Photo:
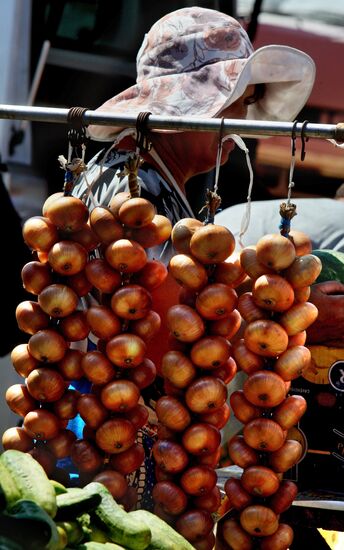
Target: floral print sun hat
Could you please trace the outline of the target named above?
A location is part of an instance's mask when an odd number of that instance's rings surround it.
[[[145,36],[137,57],[137,79],[136,84],[107,101],[96,110],[114,114],[136,115],[147,110],[156,115],[214,117],[238,99],[244,92],[249,84],[266,83],[266,90],[263,98],[249,106],[247,118],[253,120],[289,121],[294,119],[306,102],[311,92],[315,77],[315,63],[307,54],[295,48],[281,45],[270,45],[254,50],[246,32],[237,20],[218,11],[199,7],[187,7],[169,13],[156,22]],[[117,127],[92,125],[88,128],[91,138],[103,141],[111,141],[122,128]]]

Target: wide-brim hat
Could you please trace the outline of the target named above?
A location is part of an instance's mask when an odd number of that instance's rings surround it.
[[[315,76],[315,64],[311,57],[297,49],[282,45],[270,45],[254,50],[246,32],[237,20],[218,11],[199,7],[188,7],[169,13],[154,24],[146,35],[137,56],[137,79],[136,84],[105,102],[98,110],[113,114],[137,115],[148,111],[155,115],[199,117],[212,118],[234,102],[244,93],[248,85],[262,83],[266,85],[264,96],[256,102],[248,106],[247,120],[293,121],[307,101],[313,87]],[[90,125],[89,132],[92,139],[110,142],[123,128],[112,126]]]

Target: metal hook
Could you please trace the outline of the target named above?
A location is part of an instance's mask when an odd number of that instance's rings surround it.
[[[139,151],[145,152],[149,151],[151,147],[151,143],[148,138],[147,124],[149,117],[152,113],[150,112],[140,112],[137,117],[136,122],[137,137],[136,141],[136,145]]]
[[[305,144],[309,139],[309,137],[305,136],[306,125],[310,121],[306,120],[302,123],[301,132],[301,140],[302,144],[301,153],[301,161],[304,161],[306,152],[305,149]]]
[[[219,174],[221,163],[222,149],[223,145],[224,123],[224,117],[222,117],[221,120],[219,132],[217,151],[216,159],[215,172],[215,176],[213,190],[216,194],[218,187],[218,182]]]
[[[219,147],[223,146],[222,145],[222,141],[224,136],[224,124],[225,118],[223,117],[222,116],[221,120],[219,132]]]
[[[67,121],[69,125],[69,129],[67,135],[69,141],[73,147],[77,147],[85,144],[90,140],[87,136],[86,130],[87,124],[83,120],[83,116],[86,111],[90,109],[82,107],[73,107],[68,110],[67,116]]]
[[[292,142],[291,147],[291,151],[292,157],[295,157],[296,151],[296,128],[298,121],[296,120],[298,119],[294,120],[293,126],[291,132],[291,138]]]

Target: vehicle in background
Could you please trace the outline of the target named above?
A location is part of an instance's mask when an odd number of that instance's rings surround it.
[[[315,60],[317,71],[316,78],[312,93],[305,107],[298,117],[299,122],[307,120],[314,123],[335,124],[344,121],[344,73],[342,69],[342,61],[344,53],[344,3],[340,0],[332,0],[324,5],[324,0],[263,0],[254,41],[255,48],[268,44],[285,44],[303,50]],[[303,163],[300,159],[301,141],[297,140],[294,196],[322,195],[333,196],[335,190],[344,179],[344,151],[326,140],[310,138],[306,145],[306,155]],[[283,137],[272,138],[259,140],[256,153],[256,166],[261,176],[265,178],[270,192],[273,196],[285,196],[289,177],[289,170],[291,155],[291,147],[290,140]],[[248,22],[253,8],[254,0],[238,0],[237,7],[238,15]]]

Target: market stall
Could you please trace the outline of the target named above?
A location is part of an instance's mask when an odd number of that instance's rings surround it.
[[[309,383],[317,368],[315,351],[306,347],[306,330],[317,318],[317,309],[309,300],[310,286],[317,280],[326,261],[313,254],[308,239],[298,242],[291,234],[295,205],[291,202],[296,148],[300,139],[301,161],[305,158],[308,138],[325,139],[339,146],[344,140],[344,124],[326,124],[156,116],[146,112],[138,117],[94,112],[84,108],[62,109],[1,105],[0,118],[69,124],[68,158],[61,162],[66,174],[62,192],[48,198],[42,207],[42,215],[26,220],[22,235],[35,257],[22,268],[23,285],[33,297],[17,306],[18,325],[29,338],[12,351],[12,363],[24,382],[7,389],[7,403],[23,422],[3,434],[4,452],[0,458],[1,484],[5,497],[3,531],[8,537],[23,516],[28,522],[27,530],[36,538],[45,523],[47,536],[41,547],[52,548],[95,548],[98,539],[108,548],[212,549],[216,543],[219,548],[281,550],[291,546],[294,529],[304,528],[300,506],[319,511],[305,516],[312,519],[312,526],[342,530],[343,496],[304,494],[297,487],[305,485],[301,465],[307,453],[323,456],[321,447],[308,449],[300,426],[307,407],[306,390],[292,393],[292,382],[306,371]],[[250,175],[247,206],[242,232],[250,221],[250,199],[253,181],[248,152],[240,136],[283,136],[291,139],[291,165],[287,201],[281,204],[281,227],[258,241],[256,248],[243,247],[239,259],[230,229],[215,225],[214,215],[219,203],[216,178],[205,207],[208,212],[204,223],[184,218],[172,227],[167,218],[156,215],[151,203],[139,196],[140,147],[144,146],[145,131],[170,129],[218,132],[220,153],[224,139],[231,138],[245,151]],[[108,208],[98,205],[91,194],[92,209],[72,195],[73,185],[85,169],[86,128],[89,124],[110,125],[136,129],[138,149],[124,166],[129,180],[129,194]],[[146,341],[159,335],[160,325],[165,323],[173,339],[158,371],[165,387],[154,405],[159,425],[149,448],[149,413],[143,396],[157,376],[157,368],[146,354]],[[165,280],[168,273],[184,290],[183,298],[169,309],[165,320],[155,313],[154,292]],[[334,386],[337,411],[342,414],[342,370],[344,354],[337,350],[334,362],[327,366],[334,376],[325,383]],[[244,429],[228,442],[221,441],[221,431],[232,411]],[[171,240],[175,250],[166,267],[157,257],[150,258],[148,250]],[[324,451],[342,473],[343,449],[340,423],[336,428],[336,450]],[[234,391],[228,403],[227,387],[240,369],[247,375],[243,390]],[[83,431],[76,438],[69,423],[79,415],[83,421]],[[144,511],[147,485],[153,500],[153,513]],[[35,502],[40,509],[20,509],[19,499]],[[72,380],[87,378],[88,390],[77,390]],[[94,346],[81,351],[76,344],[91,339]],[[154,466],[155,479],[148,476],[147,455]],[[233,342],[243,320],[245,328],[241,339]],[[229,454],[229,466],[221,463],[225,447]],[[102,534],[94,535],[96,517]],[[98,303],[86,301],[90,294],[98,298]],[[145,463],[144,477],[135,473]],[[18,545],[24,530],[13,538]],[[74,522],[70,533],[65,523]],[[37,520],[34,536],[32,520]]]

